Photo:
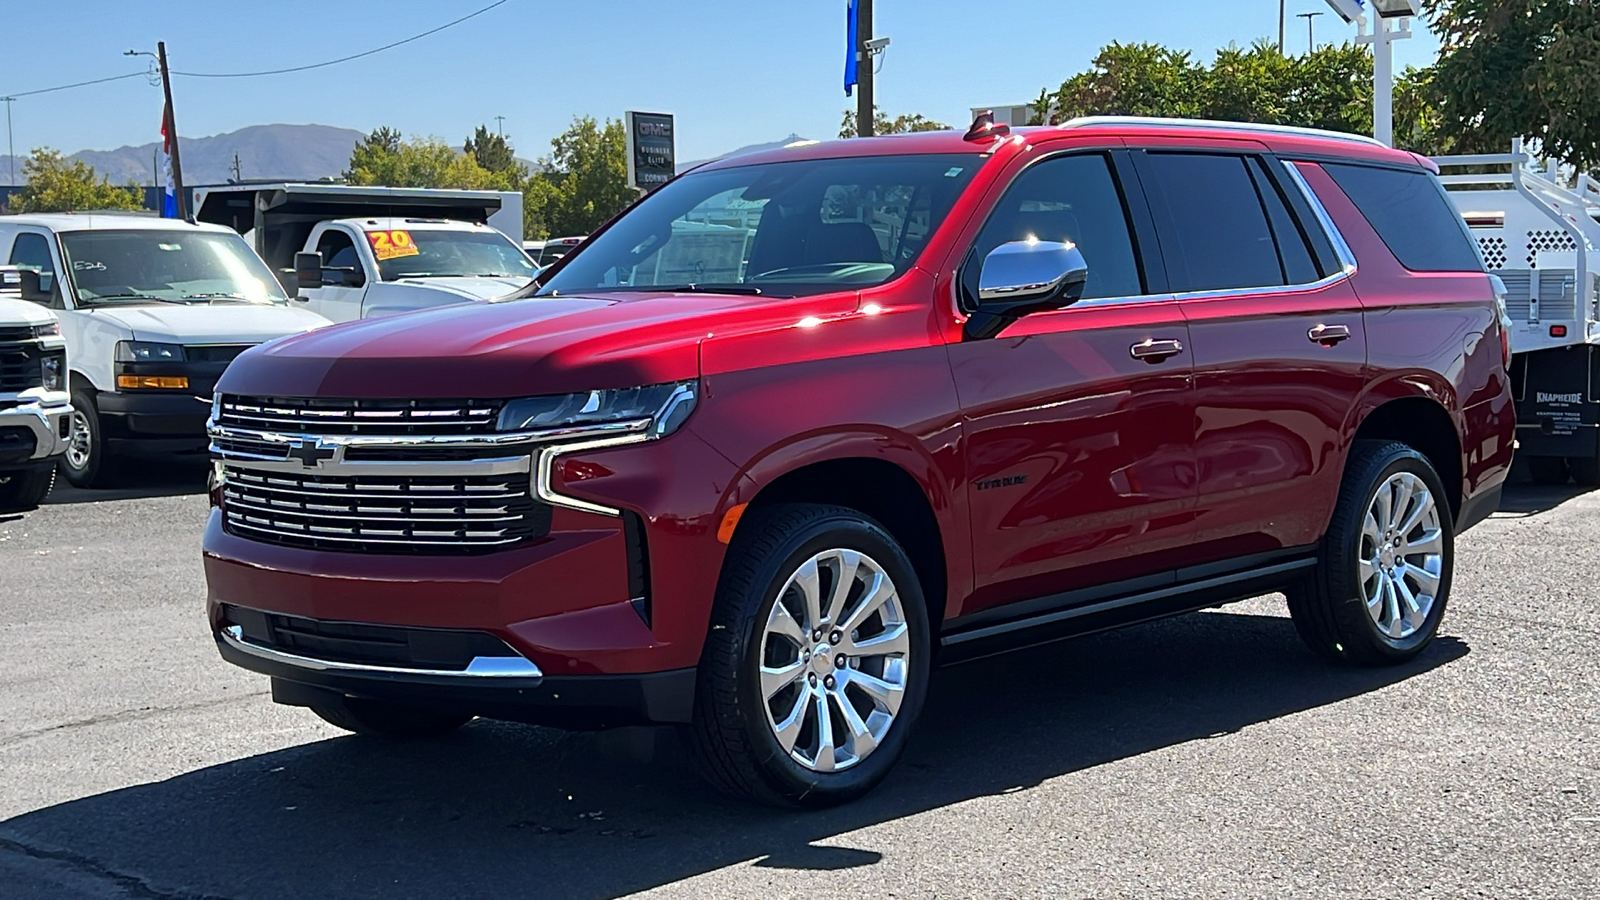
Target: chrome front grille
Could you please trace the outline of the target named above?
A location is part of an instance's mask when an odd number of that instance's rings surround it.
[[[222,490],[223,521],[227,531],[257,540],[301,548],[388,554],[472,554],[502,549],[548,534],[552,508],[532,498],[527,473],[448,475],[354,475],[263,471],[224,462]]]
[[[438,400],[434,399],[368,400],[286,398],[265,398],[223,394],[215,425],[222,427],[317,435],[384,435],[395,436],[494,434],[503,400]]]

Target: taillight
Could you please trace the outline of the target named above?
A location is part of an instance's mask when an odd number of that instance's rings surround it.
[[[1510,332],[1503,321],[1500,328],[1500,338],[1502,350],[1502,357],[1503,367],[1509,370],[1511,359],[1511,355]]]

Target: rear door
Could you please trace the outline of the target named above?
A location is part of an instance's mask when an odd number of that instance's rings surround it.
[[[1195,451],[1198,497],[1194,552],[1202,563],[1238,559],[1314,544],[1329,521],[1346,453],[1343,431],[1364,384],[1366,340],[1360,306],[1342,259],[1292,176],[1271,156],[1236,143],[1136,150],[1135,155],[1162,241],[1172,285],[1189,324],[1195,377]]]
[[[1169,293],[1136,177],[1119,148],[1049,154],[1047,146],[1022,156],[964,258],[959,279],[965,308],[970,310],[983,257],[1003,242],[1032,239],[1075,242],[1089,265],[1085,298],[1065,309],[1025,316],[989,340],[968,340],[949,347],[964,420],[976,591],[961,613],[965,616],[1035,598],[1049,598],[1081,588],[1140,578],[1154,586],[1171,582],[1170,575],[1154,574],[1178,568],[1177,553],[1191,540],[1194,493],[1192,365],[1183,313]],[[1071,596],[1051,599],[1053,606],[1073,603]]]

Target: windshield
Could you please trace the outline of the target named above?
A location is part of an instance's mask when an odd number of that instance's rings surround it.
[[[59,235],[66,263],[80,306],[160,302],[183,303],[242,302],[267,304],[288,302],[282,287],[263,263],[239,235],[170,229],[69,231]]]
[[[539,269],[523,250],[498,231],[435,230],[411,230],[367,231],[366,236],[377,260],[381,279],[387,281],[410,277],[445,276],[518,276],[532,279]]]
[[[776,296],[799,296],[884,283],[907,271],[985,157],[972,154],[849,158],[770,163],[687,174],[655,191],[568,261],[545,282],[539,295],[626,290],[688,289],[714,291],[720,288]]]

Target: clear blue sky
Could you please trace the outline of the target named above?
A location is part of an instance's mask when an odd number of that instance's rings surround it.
[[[574,116],[618,117],[627,108],[675,112],[679,120],[679,158],[694,159],[789,135],[832,138],[848,105],[841,86],[846,0],[510,0],[505,5],[439,34],[362,60],[304,73],[244,79],[174,79],[179,126],[185,136],[213,135],[256,123],[318,123],[366,130],[385,125],[458,143],[476,126],[500,116],[520,156],[536,159]],[[1276,0],[1156,0],[1096,3],[1073,0],[876,0],[877,33],[892,38],[878,81],[878,107],[891,115],[913,111],[956,125],[973,105],[1028,101],[1086,66],[1098,48],[1111,41],[1150,41],[1190,49],[1206,60],[1219,47],[1277,35]],[[139,70],[144,62],[122,57],[127,48],[150,49],[164,39],[177,71],[234,72],[307,64],[358,52],[432,28],[487,4],[490,0],[275,0],[271,2],[56,0],[6,4],[6,59],[0,67],[0,95]],[[140,78],[16,100],[13,111],[18,154],[41,144],[72,152],[150,142],[158,137],[160,91]],[[1289,0],[1288,51],[1305,50],[1306,22],[1294,13],[1327,9],[1322,0]],[[1397,44],[1397,66],[1428,63],[1438,49],[1431,35]],[[1316,19],[1318,43],[1353,36],[1331,13]]]

